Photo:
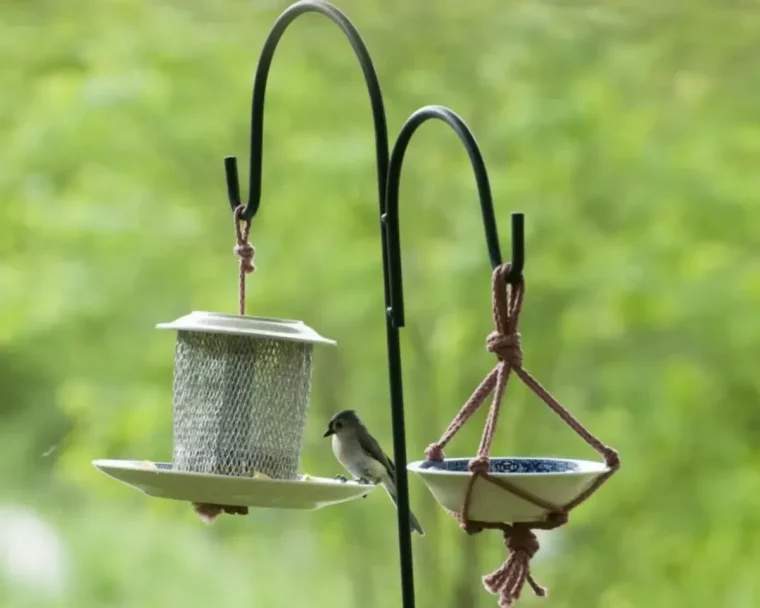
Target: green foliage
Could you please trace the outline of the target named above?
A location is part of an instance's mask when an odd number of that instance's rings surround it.
[[[760,292],[760,131],[755,100],[760,92],[756,39],[760,34],[760,11],[698,0],[690,3],[438,1],[434,4],[376,0],[343,7],[366,38],[383,85],[392,137],[411,110],[436,102],[456,110],[475,130],[489,168],[506,253],[510,211],[523,210],[527,226],[527,297],[522,325],[527,367],[590,428],[622,453],[623,469],[548,545],[534,572],[553,592],[548,600],[523,599],[524,606],[587,607],[756,606],[760,598],[760,425],[758,360]],[[95,472],[89,461],[102,457],[164,460],[170,458],[173,337],[152,327],[193,310],[236,311],[236,264],[221,159],[232,153],[247,167],[250,84],[260,44],[284,3],[167,2],[8,0],[0,5],[0,141],[0,503],[25,503],[55,524],[69,547],[72,585],[57,605],[0,581],[0,605],[121,608],[218,605],[382,607],[399,605],[395,516],[382,495],[313,513],[254,512],[204,528],[185,504],[149,500]],[[278,50],[267,93],[263,202],[252,229],[258,270],[249,280],[249,313],[303,320],[340,346],[318,351],[303,470],[330,477],[340,471],[319,431],[334,410],[353,405],[391,450],[373,140],[366,90],[349,45],[329,21],[311,14],[294,24]],[[472,174],[455,137],[438,124],[428,124],[410,147],[400,195],[408,328],[402,332],[410,461],[419,458],[494,362],[482,346],[490,328],[488,268]],[[418,606],[494,607],[478,578],[498,566],[505,550],[496,533],[466,537],[412,478],[412,504],[429,534],[415,543]],[[526,391],[512,382],[493,453],[593,456]],[[476,449],[482,415],[450,446],[449,455],[472,455]]]

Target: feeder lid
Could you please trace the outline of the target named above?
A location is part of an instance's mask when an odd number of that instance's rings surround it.
[[[306,325],[301,321],[217,313],[195,311],[169,323],[161,323],[155,326],[159,329],[169,329],[210,333],[265,337],[270,338],[315,344],[317,343],[335,345],[335,341],[325,338]]]

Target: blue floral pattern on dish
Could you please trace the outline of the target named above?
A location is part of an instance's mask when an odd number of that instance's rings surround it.
[[[569,460],[537,458],[492,458],[490,462],[490,473],[550,473],[577,472],[581,469],[578,464]],[[432,468],[454,472],[467,472],[470,459],[464,458],[456,458],[443,461],[425,461],[419,468],[428,469]]]

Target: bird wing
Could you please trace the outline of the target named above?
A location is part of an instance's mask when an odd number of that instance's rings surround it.
[[[379,444],[367,430],[364,428],[357,433],[359,444],[365,454],[378,461],[383,465],[387,473],[391,479],[395,484],[395,467],[393,462],[383,451]]]

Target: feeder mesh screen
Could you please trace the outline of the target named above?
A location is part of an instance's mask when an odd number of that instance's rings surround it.
[[[173,465],[176,470],[250,477],[255,470],[273,478],[292,479],[297,477],[310,394],[312,345],[301,343],[256,337],[180,331],[177,337],[175,356],[174,393]]]

